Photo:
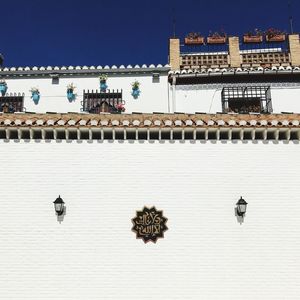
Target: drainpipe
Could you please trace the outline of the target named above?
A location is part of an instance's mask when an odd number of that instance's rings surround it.
[[[176,77],[177,76],[173,75],[172,80],[172,102],[171,113],[174,113],[176,110]]]

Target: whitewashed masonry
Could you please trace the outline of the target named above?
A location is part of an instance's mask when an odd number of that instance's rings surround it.
[[[152,65],[141,67],[137,66],[104,67],[47,67],[3,68],[0,72],[0,77],[6,81],[8,88],[6,97],[20,96],[23,100],[23,111],[40,113],[53,112],[59,113],[76,112],[83,112],[83,92],[95,93],[99,88],[99,74],[107,74],[108,91],[121,91],[126,113],[138,112],[145,113],[151,113],[155,112],[170,113],[176,112],[191,113],[199,112],[212,113],[224,112],[222,105],[222,91],[224,87],[270,86],[271,95],[272,113],[290,112],[299,113],[300,109],[299,101],[300,97],[300,88],[299,81],[300,71],[299,67],[279,67],[265,68],[261,67],[253,68],[211,68],[204,70],[194,70],[170,71],[169,66]],[[76,86],[75,92],[76,96],[73,102],[67,99],[67,86],[70,82]],[[140,82],[140,96],[135,99],[131,94],[132,90],[131,83],[136,80]],[[40,92],[40,99],[37,104],[31,99],[30,87],[38,87]],[[1,105],[7,101],[0,97]]]
[[[47,67],[34,67],[2,68],[0,71],[0,77],[6,81],[8,88],[6,96],[20,96],[24,98],[23,111],[42,113],[51,112],[65,113],[70,112],[82,112],[83,108],[83,92],[94,93],[99,90],[99,76],[104,74],[107,75],[107,92],[114,92],[118,91],[122,93],[122,98],[127,113],[136,112],[146,112],[151,113],[156,111],[163,112],[169,112],[168,95],[168,76],[169,66],[156,65],[151,65],[133,66],[129,65],[119,67],[113,66],[97,67],[91,66]],[[140,96],[135,100],[131,94],[132,90],[131,84],[137,80],[140,84]],[[75,92],[76,96],[73,102],[67,99],[67,86],[72,83],[76,86]],[[40,99],[37,103],[32,100],[30,89],[33,87],[38,87],[40,94]]]
[[[231,300],[298,300],[300,292],[300,230],[299,173],[300,165],[299,144],[292,141],[194,141],[124,141],[0,140],[1,189],[0,248],[0,299],[22,300],[71,299],[145,300],[150,299],[169,300],[198,299]],[[165,214],[169,230],[154,244],[137,240],[133,232],[131,219],[145,206],[154,206]],[[234,214],[235,205],[241,195],[249,203],[244,221],[241,225]],[[66,203],[66,215],[61,223],[57,222],[53,202],[59,194]]]

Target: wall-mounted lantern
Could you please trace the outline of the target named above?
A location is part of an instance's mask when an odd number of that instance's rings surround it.
[[[54,204],[55,211],[58,216],[62,215],[63,214],[65,209],[64,204],[64,202],[60,196],[59,194],[59,197],[53,202]]]
[[[247,205],[248,203],[241,197],[236,204],[237,206],[236,211],[238,216],[244,217],[245,213],[246,213]]]

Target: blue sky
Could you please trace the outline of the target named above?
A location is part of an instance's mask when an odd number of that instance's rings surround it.
[[[5,66],[78,65],[106,65],[167,63],[168,49],[168,39],[172,34],[172,15],[175,10],[177,35],[183,38],[186,33],[193,31],[200,32],[205,35],[211,30],[216,31],[223,29],[230,35],[240,35],[255,28],[264,29],[271,27],[289,31],[289,19],[288,0],[212,0],[208,1],[192,0],[154,0],[150,1],[140,0],[97,0],[54,0],[50,1],[38,0],[10,0],[1,2],[1,14],[0,23],[2,28],[0,52],[5,56]],[[300,32],[300,1],[291,0],[294,20],[294,32]]]

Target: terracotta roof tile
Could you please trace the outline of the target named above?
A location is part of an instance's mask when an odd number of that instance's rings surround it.
[[[15,126],[26,126],[30,127],[41,126],[70,127],[95,126],[101,127],[114,126],[145,127],[173,127],[177,126],[184,127],[188,126],[201,127],[248,127],[262,127],[281,126],[300,127],[300,114],[175,114],[99,114],[76,114],[72,113],[68,114],[8,114],[2,113],[0,116],[0,127]]]

